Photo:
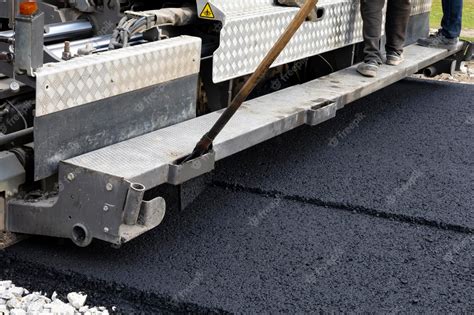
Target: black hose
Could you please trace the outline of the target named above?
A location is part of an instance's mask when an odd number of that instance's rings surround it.
[[[6,135],[0,136],[0,147],[6,145],[7,145],[14,141],[33,135],[34,129],[33,127],[25,129],[24,129],[20,131],[14,132]]]

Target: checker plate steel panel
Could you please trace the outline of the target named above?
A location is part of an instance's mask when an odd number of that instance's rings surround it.
[[[208,1],[198,0],[198,10],[204,8],[205,3],[210,3],[216,14],[217,19],[223,22],[220,47],[214,52],[213,81],[217,83],[252,73],[283,32],[298,11],[298,8],[275,6],[273,0],[212,0]],[[325,10],[324,17],[319,21],[305,23],[276,61],[273,66],[284,64],[356,43],[362,42],[362,19],[360,13],[360,2],[349,0],[320,0],[318,7]],[[431,5],[431,0],[412,0],[412,16],[430,11]]]
[[[37,80],[36,99],[36,116],[42,116],[134,91],[198,73],[200,69],[201,39],[196,37],[182,36],[170,39],[92,55],[61,62],[46,65],[36,73]]]

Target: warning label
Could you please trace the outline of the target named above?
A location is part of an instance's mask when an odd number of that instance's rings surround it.
[[[207,3],[204,7],[200,15],[201,18],[210,19],[214,19],[215,17],[214,13],[210,5],[210,3]]]

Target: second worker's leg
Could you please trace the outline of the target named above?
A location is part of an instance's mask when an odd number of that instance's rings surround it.
[[[364,52],[364,63],[360,64],[358,68],[358,72],[365,76],[373,77],[376,76],[379,65],[383,63],[380,51],[381,27],[382,29],[383,9],[386,0],[361,0],[361,13],[363,21]]]
[[[455,49],[457,46],[459,37],[461,32],[462,22],[462,18],[463,0],[442,0],[443,14],[441,25],[441,29],[435,34],[427,38],[419,39],[418,44],[423,46],[430,47],[441,48],[451,50]]]
[[[383,63],[382,58],[380,51],[380,45],[381,35],[383,16],[383,8],[386,0],[361,0],[361,13],[363,21],[364,52],[365,56],[364,59],[365,61],[374,60],[381,64]]]
[[[463,0],[442,0],[443,10],[443,16],[441,24],[441,31],[446,38],[451,39],[457,39],[460,35],[462,27],[462,18]]]
[[[388,0],[386,21],[385,28],[387,41],[386,46],[387,60],[387,64],[392,65],[399,65],[403,60],[403,49],[405,41],[407,29],[411,11],[411,0]]]

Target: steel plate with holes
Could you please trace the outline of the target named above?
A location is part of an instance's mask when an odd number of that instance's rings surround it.
[[[203,10],[207,3],[211,4],[216,20],[223,21],[220,46],[214,54],[213,75],[213,81],[217,83],[252,73],[279,37],[295,15],[299,9],[273,5],[275,0],[240,0],[236,1],[220,0],[198,0],[198,10]],[[359,8],[359,1],[347,0],[320,0],[318,6],[321,10],[322,17],[319,21],[305,23],[275,63],[274,66],[283,64],[339,48],[362,41],[362,21]],[[431,0],[414,0],[411,15],[415,15],[430,11],[431,5]]]

